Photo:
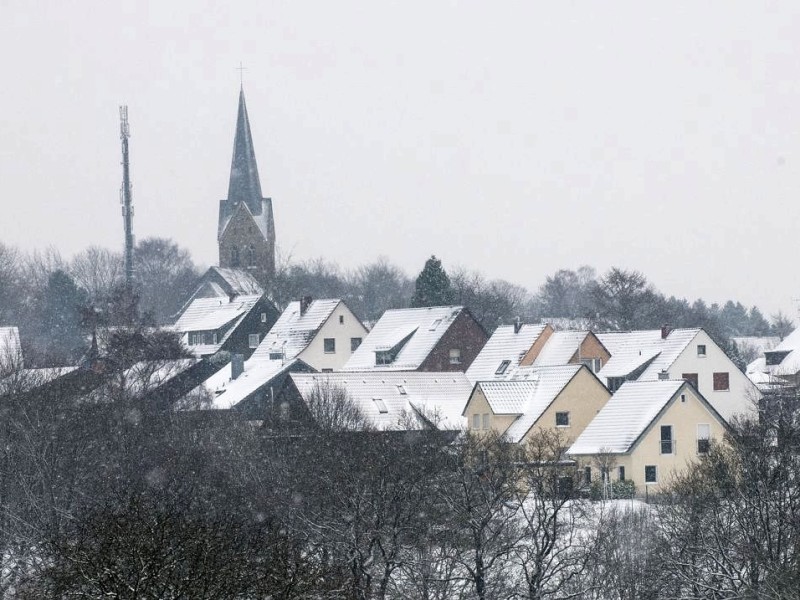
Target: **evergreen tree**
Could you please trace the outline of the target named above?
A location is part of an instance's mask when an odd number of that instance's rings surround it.
[[[439,259],[432,255],[426,262],[424,268],[416,279],[415,290],[411,302],[411,307],[424,307],[450,305],[454,300],[454,295],[450,280]]]
[[[41,355],[42,362],[47,365],[70,364],[85,350],[86,344],[81,331],[81,315],[87,303],[87,293],[77,286],[72,278],[65,272],[59,269],[51,273],[31,324],[35,347]]]

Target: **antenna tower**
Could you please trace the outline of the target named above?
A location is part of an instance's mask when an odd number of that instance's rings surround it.
[[[122,146],[122,155],[123,177],[120,199],[124,224],[125,240],[125,252],[124,256],[125,270],[125,283],[128,293],[132,293],[134,272],[133,263],[134,240],[133,229],[133,211],[129,164],[129,154],[128,141],[130,134],[128,119],[128,106],[119,106],[120,118],[120,134]]]

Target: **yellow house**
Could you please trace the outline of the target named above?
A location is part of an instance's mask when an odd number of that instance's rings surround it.
[[[623,384],[568,450],[567,455],[577,460],[592,475],[599,477],[601,468],[607,469],[611,480],[632,480],[638,493],[661,491],[676,474],[683,472],[689,464],[708,452],[711,444],[722,440],[726,427],[725,421],[707,400],[686,380],[657,380],[653,381],[628,381]]]
[[[610,393],[598,378],[584,365],[564,365],[545,367],[519,367],[514,373],[511,379],[498,381],[481,381],[476,383],[462,414],[468,419],[468,429],[480,432],[495,431],[514,443],[522,443],[537,431],[545,428],[556,430],[563,434],[566,444],[571,444],[594,418],[609,399]]]

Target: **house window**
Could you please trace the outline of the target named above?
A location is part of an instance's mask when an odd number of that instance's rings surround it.
[[[601,370],[602,366],[602,359],[600,358],[595,358],[594,361],[594,372],[597,373]]]
[[[461,364],[461,350],[456,348],[457,349],[449,349],[449,363],[452,365],[456,365]]]
[[[697,356],[700,357],[705,357],[706,355],[706,345],[698,345],[697,348]]]
[[[654,465],[645,465],[645,484],[653,484],[657,483],[657,467]]]
[[[388,413],[388,409],[385,403],[382,399],[378,398],[373,398],[373,400],[380,414],[386,414]]]
[[[481,415],[479,414],[474,414],[473,417],[472,427],[475,431],[480,429],[481,421]]]
[[[344,324],[344,315],[339,315],[339,322],[340,324]]]
[[[591,471],[591,467],[590,466],[586,466],[585,468],[584,466],[584,483],[586,484],[590,484],[592,479]]]
[[[618,477],[619,481],[625,481],[625,467],[623,466],[619,466],[618,469]]]
[[[397,388],[400,395],[407,395],[407,393],[403,385],[397,385]]]
[[[333,372],[333,369],[331,368],[322,368],[321,371],[323,373],[329,373]]]
[[[280,360],[284,357],[282,352],[270,352],[269,355],[269,359],[272,360]]]
[[[360,346],[362,342],[362,338],[360,337],[352,337],[351,339],[350,337],[350,342],[351,352],[354,352]]]
[[[485,431],[490,429],[490,415],[488,414],[483,414],[482,417],[482,427]]]
[[[697,454],[708,454],[710,447],[710,424],[697,424]]]
[[[556,412],[555,417],[556,427],[569,427],[569,412],[563,411],[565,412]]]
[[[248,266],[255,266],[256,264],[256,259],[255,250],[253,246],[254,245],[250,245],[247,250],[247,262]]]
[[[239,249],[235,246],[231,248],[231,267],[235,268],[240,266],[240,258]]]
[[[213,333],[212,336],[212,344],[217,344],[218,342],[218,338],[217,333]]]
[[[729,391],[729,372],[714,372],[713,375],[713,391]]]
[[[661,454],[674,454],[673,431],[671,425],[664,425],[660,427],[660,432],[661,436],[660,438]]]
[[[267,314],[266,312],[262,312],[261,315],[261,321],[262,323],[266,323],[267,321]]]
[[[324,338],[324,353],[335,353],[335,338]]]
[[[248,342],[249,348],[257,348],[259,344],[259,334],[249,334],[248,338]]]
[[[510,360],[503,360],[500,364],[495,372],[496,375],[501,375],[505,373],[509,366],[510,366],[511,362]]]
[[[698,378],[698,373],[683,373],[681,378],[693,385],[695,389],[699,389]]]
[[[434,320],[429,329],[431,331],[435,331],[441,323],[443,319],[437,319],[435,320]]]

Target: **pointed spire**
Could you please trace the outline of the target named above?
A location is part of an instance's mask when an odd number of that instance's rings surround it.
[[[245,201],[253,213],[260,213],[262,195],[248,116],[242,86],[240,90],[237,121],[228,193],[228,200],[235,202]]]

